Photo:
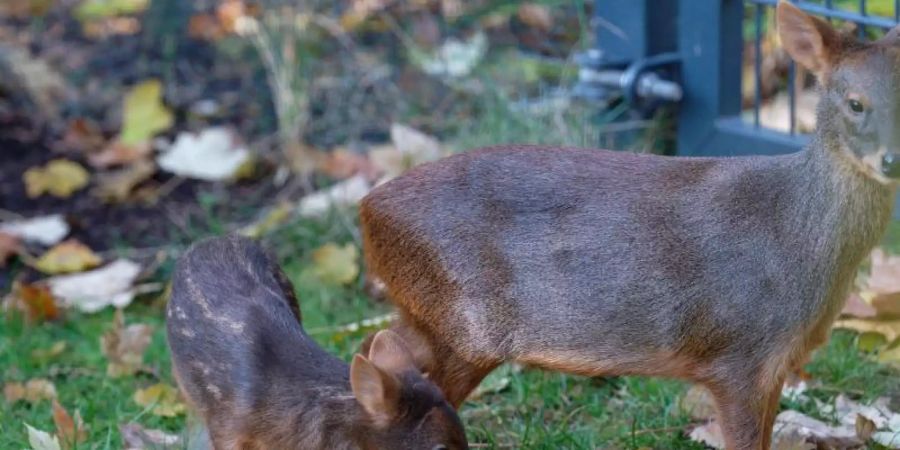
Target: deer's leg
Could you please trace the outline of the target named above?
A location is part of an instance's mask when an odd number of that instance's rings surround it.
[[[715,399],[719,412],[719,421],[728,450],[770,450],[773,427],[778,408],[784,377],[783,371],[778,371],[776,375],[768,374],[749,374],[742,376],[742,371],[736,370],[729,380],[723,380],[708,385]]]

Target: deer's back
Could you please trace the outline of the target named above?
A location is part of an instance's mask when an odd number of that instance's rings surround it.
[[[258,404],[270,403],[273,410],[286,391],[296,391],[311,387],[308,401],[314,406],[319,393],[325,393],[331,387],[341,391],[349,389],[346,364],[321,349],[304,333],[291,287],[275,264],[261,248],[247,239],[234,236],[203,241],[195,245],[180,259],[173,276],[172,296],[167,307],[167,329],[175,370],[187,394],[201,411],[213,415],[234,415],[236,410],[251,414]]]
[[[417,169],[374,190],[362,203],[361,219],[369,269],[383,279],[393,300],[416,321],[455,341],[452,345],[473,355],[485,352],[521,357],[527,352],[544,351],[562,355],[594,346],[598,361],[614,351],[627,361],[633,353],[636,365],[648,352],[697,354],[707,357],[785,337],[809,312],[791,310],[811,307],[793,299],[807,294],[785,270],[806,256],[794,241],[796,224],[790,220],[796,193],[787,187],[797,155],[775,158],[685,159],[592,150],[530,147],[502,147],[461,154]]]

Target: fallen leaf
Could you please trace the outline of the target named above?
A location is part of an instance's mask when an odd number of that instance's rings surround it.
[[[479,31],[467,40],[463,41],[451,37],[433,52],[429,53],[414,50],[411,56],[413,63],[429,75],[450,78],[459,78],[469,75],[485,56],[488,48],[488,41],[484,32]]]
[[[376,169],[366,156],[343,149],[335,149],[322,159],[319,165],[319,170],[330,177],[338,179],[345,179],[357,174],[361,174],[371,181],[375,179]]]
[[[83,0],[75,10],[75,16],[78,20],[85,21],[107,18],[115,16],[138,13],[146,9],[150,0]]]
[[[121,202],[127,200],[135,187],[152,177],[156,171],[156,167],[154,163],[148,160],[139,160],[129,166],[111,173],[100,174],[97,178],[97,185],[93,192],[94,195],[108,202]]]
[[[104,145],[106,141],[98,125],[89,119],[83,117],[79,117],[69,121],[61,143],[65,150],[71,150],[86,154],[90,154],[100,150]]]
[[[107,168],[113,166],[127,164],[147,158],[152,153],[152,149],[150,141],[142,141],[137,143],[127,144],[120,139],[113,139],[102,151],[88,155],[88,161],[93,167],[102,168]]]
[[[895,317],[900,317],[900,256],[889,255],[883,249],[877,248],[871,252],[871,269],[865,285],[859,295],[878,312],[878,316],[882,318]]]
[[[546,32],[553,28],[554,20],[548,8],[543,5],[532,3],[525,3],[520,5],[516,16],[524,23],[529,26]]]
[[[14,256],[20,254],[23,250],[22,245],[18,237],[0,231],[0,268],[5,267],[7,261]]]
[[[37,198],[45,193],[62,198],[68,198],[75,192],[85,187],[89,183],[90,175],[81,165],[75,162],[63,159],[57,159],[49,162],[46,166],[29,168],[23,175],[23,180],[26,186],[26,193],[29,198]]]
[[[113,328],[105,333],[101,338],[101,351],[108,358],[107,375],[113,378],[135,374],[143,365],[144,352],[151,342],[153,330],[148,324],[138,324],[124,325],[124,314],[119,308],[114,315]]]
[[[60,317],[60,313],[56,299],[51,292],[46,286],[16,282],[13,286],[11,298],[15,307],[24,313],[28,322],[33,323],[56,320]]]
[[[855,424],[849,425],[831,426],[823,422],[796,411],[788,410],[782,412],[777,416],[774,428],[777,434],[795,432],[802,436],[808,441],[826,446],[826,448],[853,448],[864,443],[856,434]]]
[[[61,450],[60,444],[57,438],[48,433],[34,428],[26,423],[25,425],[28,435],[29,443],[33,450]]]
[[[36,349],[31,352],[32,359],[39,360],[43,361],[52,359],[60,355],[65,351],[67,347],[67,343],[64,341],[57,341],[48,348],[44,349]]]
[[[119,259],[103,267],[90,271],[81,273],[51,277],[46,282],[54,296],[60,299],[62,306],[70,308],[75,308],[83,312],[90,313],[96,312],[108,306],[123,308],[131,303],[135,295],[133,285],[141,270],[141,265],[126,259]]]
[[[52,214],[19,221],[0,223],[0,232],[11,235],[28,242],[35,242],[47,246],[51,246],[56,244],[62,240],[68,234],[70,230],[69,226],[60,214]]]
[[[326,283],[337,284],[348,284],[356,280],[359,273],[358,259],[359,255],[357,247],[353,243],[348,243],[341,247],[334,243],[327,243],[312,252],[313,266],[313,274],[320,280]]]
[[[878,311],[867,302],[857,293],[851,293],[846,302],[843,310],[842,311],[842,315],[860,318],[873,318],[878,315]]]
[[[900,335],[900,320],[879,321],[875,320],[849,319],[835,321],[834,327],[840,329],[847,329],[863,333],[869,332],[876,333],[883,335],[888,342],[894,342]]]
[[[689,433],[689,438],[695,442],[701,443],[715,449],[725,449],[725,441],[719,425],[714,421],[710,421],[705,424],[696,427]]]
[[[24,383],[14,382],[4,384],[4,396],[7,402],[11,404],[23,400],[29,403],[34,404],[44,400],[56,399],[57,393],[54,384],[49,380],[42,378],[30,379]]]
[[[56,433],[60,440],[64,449],[76,448],[87,439],[87,432],[84,424],[78,411],[75,412],[74,420],[67,410],[60,405],[56,399],[53,399],[52,406],[52,415],[54,423],[56,427]]]
[[[866,405],[853,401],[845,395],[841,394],[835,400],[835,414],[841,424],[849,426],[856,426],[858,421],[858,416],[862,416],[873,423],[876,429],[882,429],[888,424],[893,414],[889,407],[890,400],[887,398],[880,398],[870,404]]]
[[[139,405],[148,409],[154,415],[166,417],[174,417],[183,413],[186,409],[185,405],[179,400],[178,390],[170,385],[163,383],[159,383],[143,389],[137,390],[132,399]]]
[[[856,435],[863,441],[867,441],[870,439],[877,429],[876,424],[865,416],[861,414],[857,414],[855,424]]]
[[[696,420],[707,420],[715,416],[716,412],[716,408],[713,396],[706,388],[700,385],[693,385],[682,397],[679,403],[680,409],[684,412],[690,415],[690,417]]]
[[[330,210],[346,208],[357,204],[369,191],[371,187],[368,181],[361,175],[357,175],[334,185],[327,189],[310,194],[301,199],[298,208],[298,214],[302,217],[312,218],[325,216]]]
[[[370,150],[369,156],[374,167],[385,175],[386,179],[394,178],[409,169],[420,164],[440,159],[445,153],[439,141],[433,137],[411,127],[400,124],[392,124],[391,133],[392,146],[384,146]]]
[[[135,145],[147,142],[158,133],[168,130],[174,124],[174,116],[165,106],[162,102],[162,85],[159,80],[151,79],[143,82],[131,88],[124,100],[123,111],[123,125],[120,137],[121,143],[125,145]]]
[[[169,434],[160,430],[152,429],[147,429],[140,425],[135,423],[129,423],[118,426],[122,436],[123,446],[125,450],[154,450],[161,447],[164,448],[176,447],[181,445],[181,440],[180,436]],[[190,449],[195,447],[186,447]]]
[[[35,263],[35,267],[44,273],[53,274],[77,272],[92,268],[98,266],[102,261],[101,257],[96,254],[88,247],[74,239],[70,239],[55,246],[43,254]]]
[[[892,348],[886,349],[881,351],[878,356],[878,360],[884,363],[900,367],[900,345]]]
[[[900,449],[900,430],[895,431],[887,431],[877,432],[872,435],[872,440],[885,447],[889,449]]]
[[[252,224],[243,228],[240,233],[245,236],[257,239],[288,220],[294,212],[294,205],[289,202],[283,202],[274,208],[266,212],[262,217]]]
[[[211,127],[198,134],[188,133],[181,133],[171,147],[157,158],[158,165],[164,170],[184,177],[212,181],[224,180],[234,177],[238,171],[250,158],[250,154],[247,149],[239,145],[231,131],[223,127]]]

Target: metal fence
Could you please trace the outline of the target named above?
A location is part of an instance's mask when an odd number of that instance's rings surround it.
[[[763,114],[770,99],[764,98],[763,86],[764,36],[773,30],[773,11],[779,0],[595,0],[595,23],[598,47],[582,56],[581,91],[597,97],[621,96],[639,110],[649,110],[664,102],[676,104],[678,109],[677,155],[730,155],[787,153],[798,149],[809,139],[798,126],[798,98],[806,77],[798,78],[799,71],[791,61],[786,71],[777,82],[786,101],[784,123],[775,127]],[[861,38],[874,37],[900,22],[900,0],[894,0],[890,13],[885,13],[885,1],[878,1],[879,11],[871,11],[874,0],[820,0],[792,2],[805,11],[827,19],[840,26],[854,23]],[[750,50],[752,70],[747,74],[744,50]]]

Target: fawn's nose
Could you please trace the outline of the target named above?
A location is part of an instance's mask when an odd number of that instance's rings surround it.
[[[883,175],[892,178],[900,178],[900,153],[892,152],[887,152],[882,157],[882,161],[881,170]]]

